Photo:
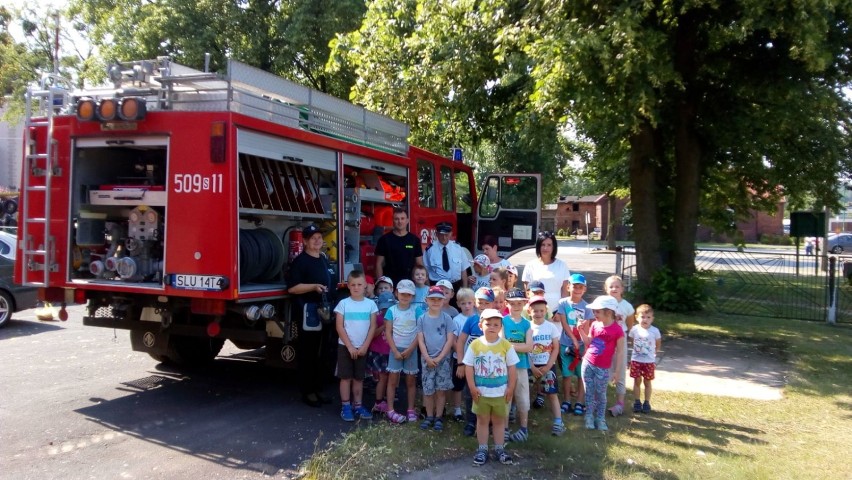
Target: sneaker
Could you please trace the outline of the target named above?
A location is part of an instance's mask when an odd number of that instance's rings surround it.
[[[585,414],[586,410],[586,406],[580,403],[575,403],[573,413],[576,416],[581,416]]]
[[[567,402],[562,402],[561,407],[561,412],[564,414],[569,413],[571,410],[571,402],[565,401]]]
[[[340,415],[343,420],[349,422],[353,422],[355,419],[353,411],[351,405],[343,405],[341,411]]]
[[[595,427],[600,431],[608,431],[608,427],[606,422],[604,419],[600,419],[595,421]]]
[[[564,424],[565,423],[553,423],[551,431],[553,436],[560,436],[565,432],[566,428]]]
[[[586,414],[585,419],[585,428],[588,430],[593,430],[596,428],[594,419],[591,414]]]
[[[406,417],[403,415],[394,411],[395,410],[391,410],[387,412],[387,416],[391,423],[396,424],[401,424],[406,422]]]
[[[410,408],[407,412],[407,419],[409,422],[413,422],[418,421],[419,417],[416,411]]]
[[[456,422],[463,422],[465,418],[463,413],[459,412],[460,413],[455,413],[453,416],[453,420]]]
[[[464,428],[462,433],[466,436],[471,437],[475,435],[476,431],[476,425],[472,423],[467,423]]]
[[[545,399],[544,396],[539,394],[536,398],[533,404],[533,408],[539,409],[543,407],[545,403]]]
[[[383,401],[375,403],[372,410],[374,412],[382,414],[383,413],[387,413],[388,407],[387,402],[383,400]]]
[[[488,459],[488,455],[487,450],[478,449],[473,459],[473,466],[481,466],[486,463]]]
[[[651,412],[651,406],[649,402],[649,401],[646,400],[642,406],[642,413],[644,413],[646,414]]]
[[[529,438],[529,434],[527,429],[522,428],[517,431],[508,437],[512,442],[526,442]]]
[[[509,465],[513,464],[513,459],[505,450],[501,449],[495,451],[495,455],[497,459],[501,464],[505,465]]]
[[[373,416],[371,412],[363,406],[361,405],[360,405],[356,407],[353,414],[361,419],[368,420],[373,418]]]
[[[633,410],[634,413],[638,413],[642,411],[642,402],[638,399],[634,401]]]
[[[622,404],[618,403],[612,407],[608,410],[611,415],[611,416],[616,417],[622,415],[624,410]]]

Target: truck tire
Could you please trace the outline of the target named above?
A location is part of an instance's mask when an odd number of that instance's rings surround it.
[[[9,215],[13,215],[17,212],[18,208],[18,202],[16,198],[11,198],[6,200],[3,204],[3,211]]]
[[[200,337],[172,336],[170,339],[170,352],[168,356],[169,360],[181,366],[200,366],[211,362],[218,354],[221,350],[224,344],[224,339]]]

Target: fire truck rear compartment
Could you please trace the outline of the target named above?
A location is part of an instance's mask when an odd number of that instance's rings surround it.
[[[138,286],[161,287],[163,282],[164,230],[166,215],[166,171],[167,149],[164,139],[148,139],[137,141],[132,139],[91,141],[79,141],[73,157],[73,196],[71,200],[72,240],[68,271],[71,280],[85,280],[97,283],[130,283]]]

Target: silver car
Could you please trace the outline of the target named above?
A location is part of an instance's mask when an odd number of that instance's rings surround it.
[[[35,307],[37,302],[37,289],[32,287],[26,287],[15,284],[13,278],[16,250],[16,236],[6,232],[0,232],[0,327],[5,326],[11,318],[13,313]]]
[[[827,247],[830,252],[836,254],[840,254],[845,252],[852,251],[852,234],[846,233],[840,233],[838,234],[829,236],[827,239]]]

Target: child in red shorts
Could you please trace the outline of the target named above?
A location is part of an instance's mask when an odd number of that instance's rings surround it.
[[[661,346],[661,332],[652,325],[654,319],[653,310],[649,305],[643,304],[636,309],[637,324],[632,327],[628,335],[633,340],[633,353],[630,365],[630,377],[634,379],[633,391],[634,401],[633,413],[650,413],[651,409],[650,400],[652,389],[651,383],[655,376],[655,360]],[[645,389],[644,404],[640,400],[641,386],[644,380]]]

